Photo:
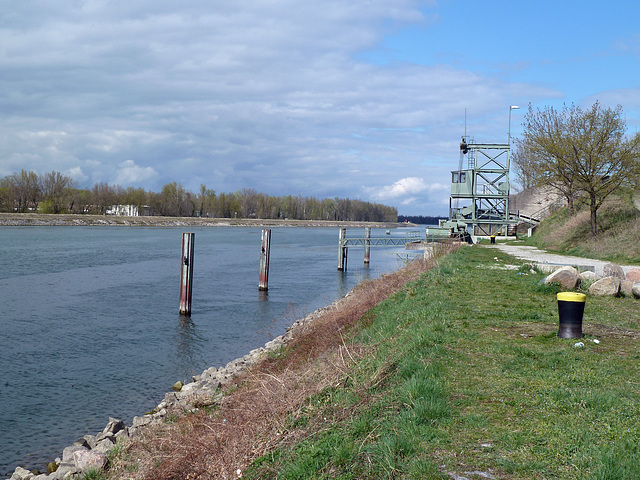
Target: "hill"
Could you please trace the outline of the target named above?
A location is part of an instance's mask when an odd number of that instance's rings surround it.
[[[638,207],[638,192],[623,192],[618,195],[609,199],[598,211],[598,234],[594,237],[590,230],[590,214],[588,206],[584,201],[576,201],[576,213],[573,217],[569,216],[566,208],[558,208],[541,223],[527,243],[556,252],[623,263],[640,263],[640,211]]]

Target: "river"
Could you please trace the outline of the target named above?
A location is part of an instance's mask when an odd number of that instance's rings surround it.
[[[154,408],[176,380],[187,380],[211,366],[221,366],[281,334],[295,320],[339,298],[361,280],[397,269],[402,264],[392,249],[372,249],[370,268],[363,265],[362,248],[350,252],[347,273],[337,272],[338,228],[272,228],[269,289],[266,294],[258,291],[261,228],[228,227],[188,228],[112,227],[0,227],[0,303],[2,310],[0,329],[0,475],[11,474],[17,465],[40,469],[81,436],[100,432],[111,416],[130,424],[133,417]],[[178,315],[181,232],[195,231],[193,303],[191,318]],[[391,235],[406,235],[406,229],[391,230]],[[372,236],[384,236],[386,231],[373,229]],[[349,232],[350,236],[364,233],[363,228]]]

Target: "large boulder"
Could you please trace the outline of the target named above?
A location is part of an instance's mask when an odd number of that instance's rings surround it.
[[[563,289],[570,290],[577,288],[580,284],[581,280],[577,270],[573,267],[569,266],[564,266],[549,275],[544,280],[544,284],[549,285],[556,283],[560,285]]]
[[[90,470],[104,470],[108,463],[108,459],[106,455],[95,451],[80,450],[74,452],[73,455],[75,465],[78,471],[83,472]]]
[[[640,299],[640,281],[639,283],[635,283],[632,288],[632,294],[636,299]]]
[[[590,286],[588,290],[590,294],[600,296],[619,296],[621,289],[621,282],[620,278],[608,276],[610,277],[605,277],[597,281]]]
[[[631,281],[635,284],[640,282],[640,268],[632,268],[627,272],[625,277],[626,279]]]
[[[621,280],[625,279],[624,271],[621,266],[612,263],[604,264],[603,271],[603,277],[612,277],[617,278]]]

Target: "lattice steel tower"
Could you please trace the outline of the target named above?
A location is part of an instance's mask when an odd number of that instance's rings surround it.
[[[470,234],[480,236],[507,235],[509,223],[509,188],[510,144],[477,144],[464,136],[460,145],[460,158],[458,170],[452,172],[449,216],[451,220],[464,221],[467,225],[467,230],[471,227]],[[463,170],[465,156],[467,160],[467,168]]]

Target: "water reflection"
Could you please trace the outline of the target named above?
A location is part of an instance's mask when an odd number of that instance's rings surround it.
[[[192,370],[194,366],[202,363],[203,358],[203,348],[205,340],[198,332],[196,325],[190,317],[180,315],[176,331],[176,352],[175,359],[176,369],[183,381],[185,380],[189,381],[193,375],[199,373]]]

